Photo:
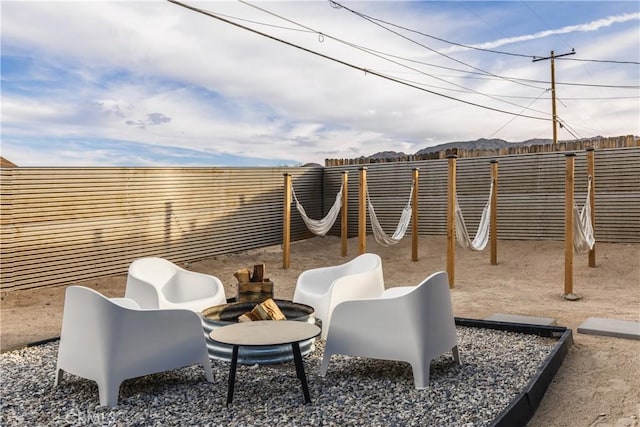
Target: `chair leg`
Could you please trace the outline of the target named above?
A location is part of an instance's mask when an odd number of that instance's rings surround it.
[[[431,360],[428,359],[424,360],[420,360],[415,363],[411,363],[412,370],[414,381],[414,385],[415,389],[423,389],[428,388],[429,384],[430,376],[430,368]]]
[[[319,373],[319,375],[323,377],[325,376],[328,369],[329,361],[330,363],[331,354],[327,353],[327,351],[325,347],[325,352],[323,356]]]
[[[211,361],[210,361],[207,353],[205,353],[205,354],[202,361],[201,362],[205,371],[205,374],[208,382],[213,382],[213,376],[212,372]]]
[[[454,360],[457,364],[461,364],[458,347],[457,345],[452,348],[452,351]]]
[[[108,406],[113,407],[117,406],[119,394],[119,389],[121,381],[108,380],[102,384],[98,382],[100,404],[103,406]]]
[[[63,375],[63,370],[57,366],[56,371],[54,385],[54,387],[57,387],[62,379]]]

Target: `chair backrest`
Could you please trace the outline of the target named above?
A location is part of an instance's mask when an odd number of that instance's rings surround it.
[[[332,310],[342,302],[356,299],[371,298],[379,297],[384,291],[384,281],[381,258],[375,254],[366,253],[358,256],[348,263],[343,265],[342,273],[339,277],[334,279],[331,289],[331,296],[328,302],[326,319],[324,319],[322,338],[325,339],[328,332]]]
[[[133,261],[129,266],[125,294],[125,298],[130,298],[138,302],[141,308],[148,309],[159,309],[161,304],[159,296],[163,288],[177,273],[178,266],[165,259],[157,257],[145,257]]]
[[[431,274],[411,291],[403,295],[395,297],[403,308],[404,313],[394,313],[394,315],[405,315],[411,320],[411,324],[417,327],[415,331],[416,339],[420,337],[427,338],[422,340],[424,346],[432,342],[446,342],[452,347],[456,345],[456,332],[447,273],[443,271]]]
[[[165,299],[172,303],[182,303],[200,299],[209,298],[219,293],[223,286],[222,282],[217,278],[213,276],[190,271],[178,267],[176,273],[166,282],[162,288],[162,293]]]
[[[376,254],[365,253],[342,265],[341,273],[338,277],[334,279],[334,284],[345,282],[340,288],[341,296],[333,295],[337,298],[332,305],[334,306],[339,302],[350,299],[377,297],[384,291],[384,281],[381,257]],[[334,293],[338,290],[334,288]]]
[[[121,382],[126,379],[200,363],[208,366],[207,350],[200,317],[192,311],[183,309],[169,310],[141,310],[121,299],[112,300],[89,288],[78,286],[70,286],[66,290],[62,329],[58,354],[58,374],[62,370],[97,382],[100,392],[100,403],[113,406],[117,404],[117,391]]]
[[[357,273],[371,271],[381,267],[381,258],[377,254],[369,253],[365,253],[356,257],[350,261],[346,263],[341,265],[341,275],[350,274],[355,274]]]
[[[66,289],[59,349],[60,356],[73,366],[78,374],[85,377],[91,378],[96,370],[94,365],[102,366],[108,362],[104,356],[106,347],[110,341],[113,334],[118,332],[122,318],[121,314],[128,309],[121,306],[111,301],[103,295],[92,289],[80,286],[70,286]]]
[[[175,264],[165,259],[157,257],[146,257],[135,260],[130,264],[128,272],[135,277],[155,286],[159,289],[175,275],[178,268]]]

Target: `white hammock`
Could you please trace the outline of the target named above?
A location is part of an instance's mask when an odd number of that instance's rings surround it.
[[[414,189],[414,185],[412,183],[409,199],[401,214],[399,222],[395,231],[392,236],[388,236],[384,231],[378,220],[372,203],[369,196],[368,187],[366,190],[369,214],[371,225],[375,239],[380,245],[385,246],[395,245],[404,237],[412,216],[412,207],[411,203]]]
[[[492,179],[490,189],[489,198],[483,210],[476,234],[473,240],[470,238],[463,216],[462,212],[458,204],[458,199],[456,196],[455,215],[455,229],[456,239],[459,245],[464,248],[476,251],[480,251],[484,250],[489,240],[490,230],[491,204],[494,188],[494,182]]]
[[[588,176],[588,189],[585,203],[580,210],[574,203],[573,212],[574,217],[573,238],[573,242],[575,251],[581,253],[586,252],[594,248],[595,242],[594,232],[592,224],[591,209],[590,201],[592,189],[592,177]]]
[[[319,220],[309,218],[304,208],[297,199],[292,183],[291,185],[291,189],[293,197],[295,201],[296,207],[300,214],[308,229],[316,235],[323,236],[331,229],[337,218],[342,206],[342,202],[343,184],[341,187],[336,196],[335,202],[325,217]]]

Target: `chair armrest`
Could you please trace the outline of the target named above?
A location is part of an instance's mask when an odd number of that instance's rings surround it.
[[[398,360],[403,360],[407,341],[417,341],[416,330],[406,327],[411,324],[410,315],[400,302],[402,300],[391,298],[376,298],[372,299],[345,301],[336,306],[333,312],[327,334],[325,352],[329,354],[341,354]]]
[[[224,294],[224,286],[220,280],[214,276],[196,272],[181,269],[168,281],[162,289],[163,296],[169,303],[178,304],[198,300],[212,298],[221,295],[221,300],[226,301],[226,297]]]
[[[110,298],[110,302],[111,301],[119,305],[119,306],[131,309],[139,310],[141,309],[139,304],[134,300],[130,298],[123,298],[119,297],[117,298]]]
[[[383,298],[394,298],[402,296],[412,291],[417,287],[414,286],[399,286],[395,287],[391,287],[385,290],[380,297]]]
[[[303,271],[298,278],[297,283],[300,284],[315,286],[313,285],[321,285],[326,288],[333,282],[342,275],[340,266],[330,266],[328,267],[322,267]]]
[[[407,314],[406,310],[400,299],[394,298],[372,298],[368,299],[364,299],[344,301],[338,304],[334,309],[332,315],[328,333],[330,334],[332,328],[355,330],[367,330],[388,329],[390,325],[396,324],[400,325],[405,323]]]
[[[152,283],[138,277],[132,274],[128,274],[124,298],[133,299],[139,304],[140,308],[147,309],[157,309],[160,305],[160,296],[159,294],[160,290]]]
[[[182,367],[201,359],[201,355],[206,351],[206,344],[200,317],[190,310],[182,309],[135,310],[122,307],[117,307],[122,311],[118,314],[121,322],[117,332],[112,338],[111,357],[112,362],[118,370],[125,373],[124,377],[132,377],[174,368],[177,362],[186,360]]]

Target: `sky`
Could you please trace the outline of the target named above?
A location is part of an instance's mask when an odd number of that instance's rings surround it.
[[[52,167],[137,166],[247,166],[268,167],[297,166],[339,158],[354,158],[388,150],[410,154],[437,144],[496,137],[511,142],[553,137],[551,54],[553,50],[559,141],[600,136],[640,135],[640,2],[636,1],[251,1],[102,1],[0,1],[1,37],[1,92],[0,155],[19,166]]]

